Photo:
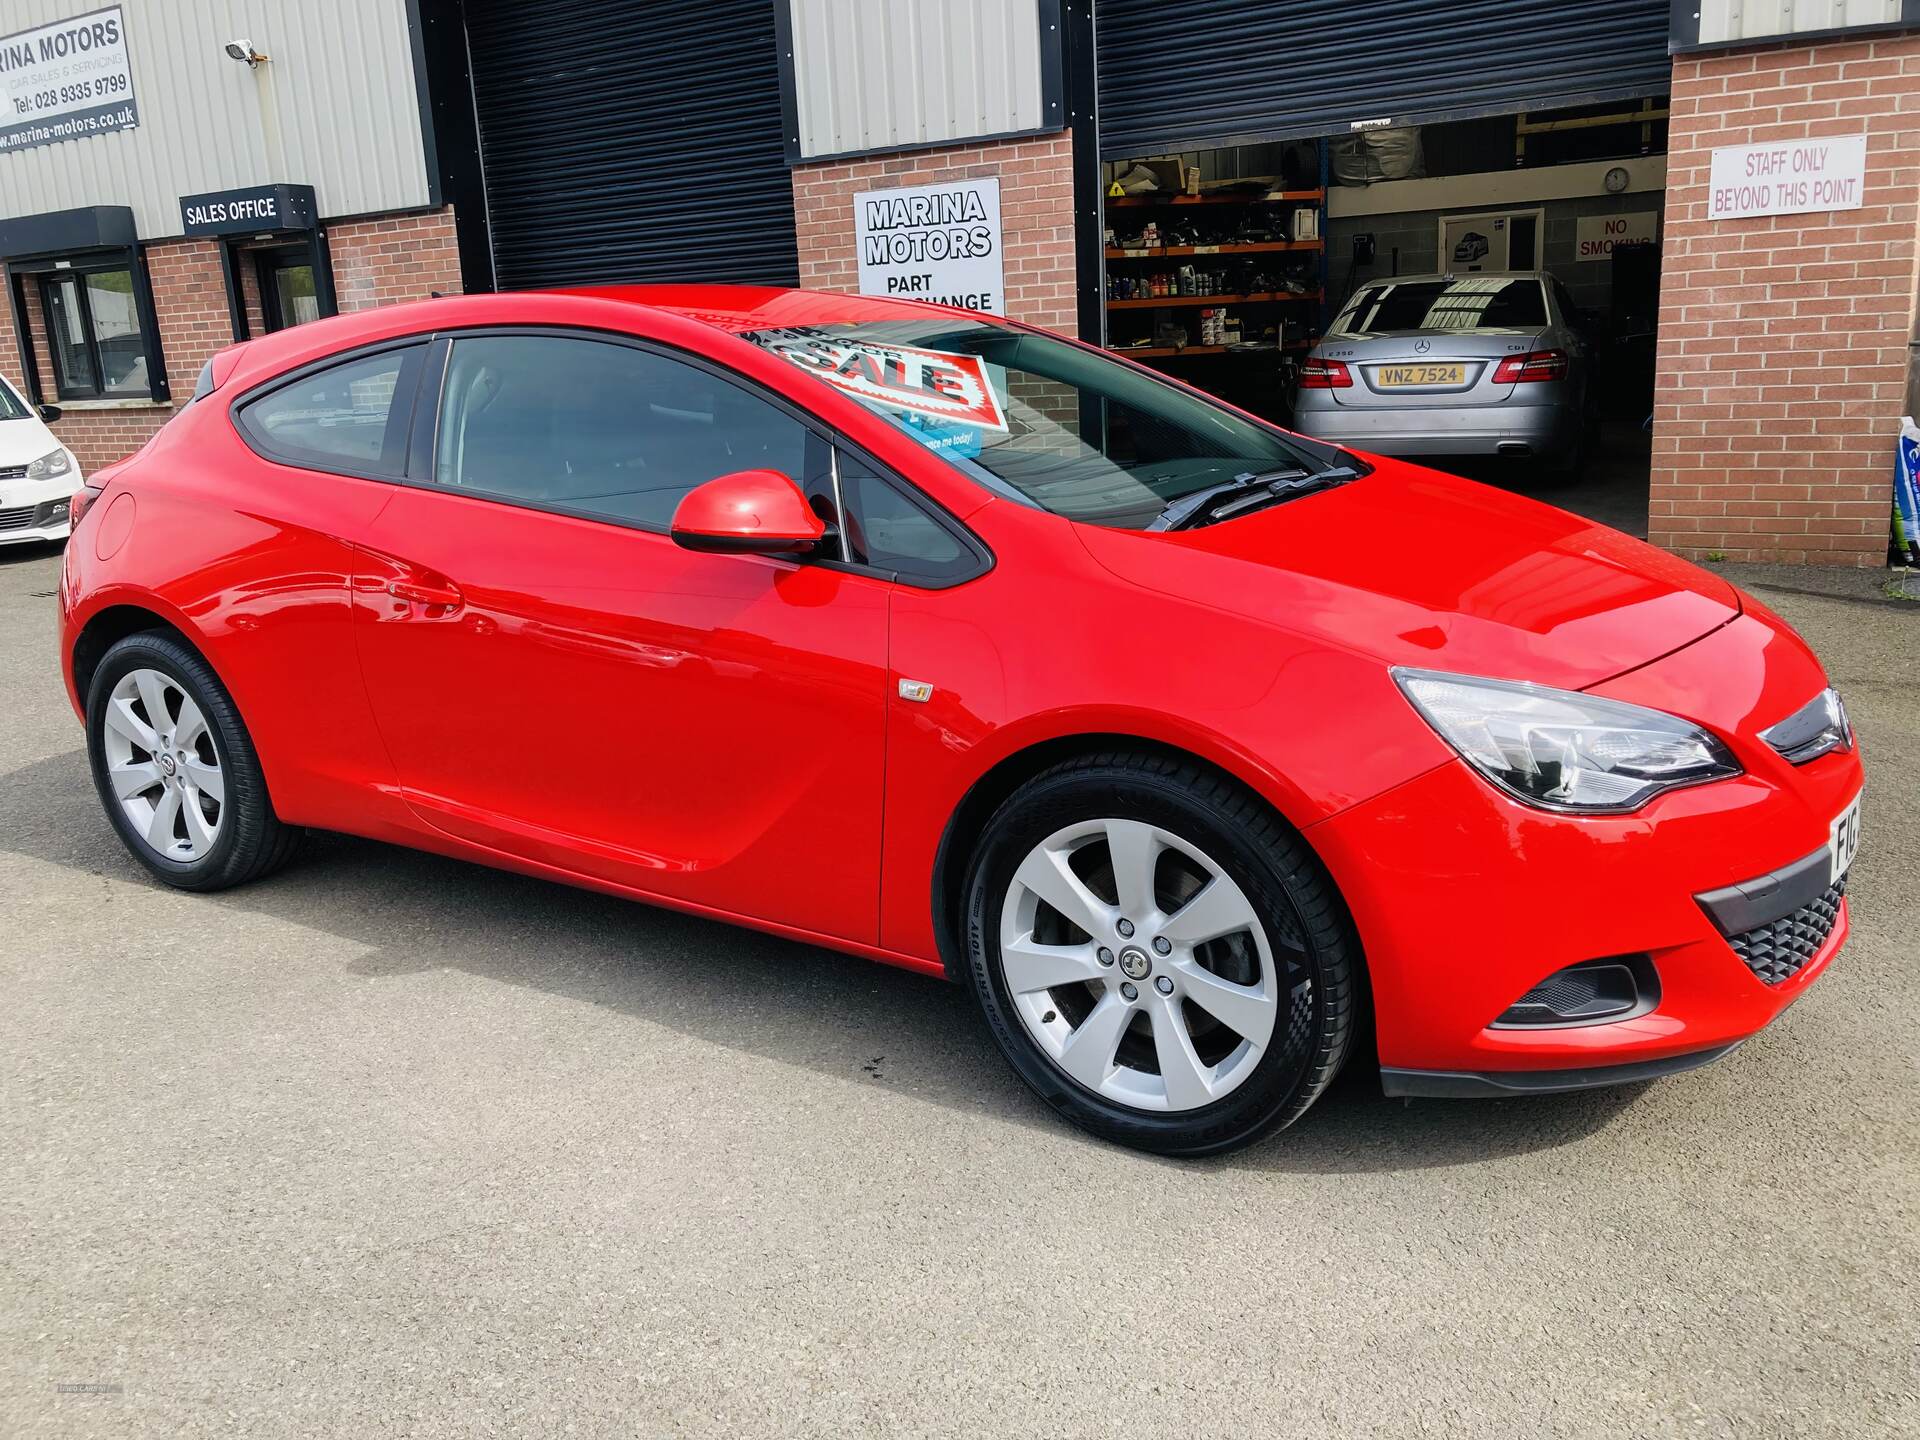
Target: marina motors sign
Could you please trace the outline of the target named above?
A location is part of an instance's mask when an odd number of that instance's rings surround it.
[[[937,184],[861,192],[854,196],[860,294],[929,301],[1001,316],[1005,311],[999,179],[991,177]]]
[[[122,8],[117,6],[0,37],[0,153],[136,127],[138,120]]]
[[[1856,135],[1720,148],[1712,151],[1708,219],[1715,220],[1854,209],[1863,206],[1866,136]]]

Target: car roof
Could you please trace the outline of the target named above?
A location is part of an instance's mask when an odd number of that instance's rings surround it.
[[[999,317],[956,307],[839,292],[745,285],[632,285],[559,288],[545,293],[591,297],[669,312],[732,334],[768,329],[941,317],[997,322]]]
[[[748,350],[756,348],[737,337],[753,331],[879,321],[967,321],[1008,324],[1000,317],[948,306],[797,288],[724,285],[616,285],[565,289],[483,292],[377,305],[281,329],[218,351],[211,361],[217,388],[237,380],[241,388],[365,344],[419,337],[435,330],[475,326],[577,324],[625,329],[614,317],[622,306],[656,317],[657,338],[697,345],[702,331]]]

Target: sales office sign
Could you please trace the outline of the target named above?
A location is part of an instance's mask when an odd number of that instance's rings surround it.
[[[183,233],[189,236],[235,234],[312,229],[316,214],[315,191],[309,186],[274,184],[180,197]]]
[[[115,6],[0,37],[0,154],[138,126],[138,120],[122,8]]]
[[[947,183],[861,192],[854,199],[860,294],[934,302],[997,315],[1005,315],[1004,275],[999,182],[993,177]]]

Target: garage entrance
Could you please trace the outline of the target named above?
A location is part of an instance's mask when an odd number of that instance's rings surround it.
[[[1664,4],[1611,0],[1577,8],[1531,0],[1443,7],[1411,0],[1360,7],[1309,0],[1221,5],[1212,25],[1183,8],[1110,0],[1100,8],[1100,115],[1107,344],[1256,411],[1313,433],[1315,401],[1331,409],[1329,437],[1547,495],[1552,501],[1644,536],[1667,125]],[[1512,344],[1469,344],[1469,331],[1502,330]],[[1459,412],[1499,400],[1503,411]],[[1507,405],[1532,414],[1509,424]],[[1518,287],[1495,277],[1538,276]]]
[[[790,173],[786,162],[773,12],[765,0],[580,0],[564,7],[509,0],[466,0],[461,13],[479,136],[487,238],[498,289],[623,282],[727,282],[793,285],[799,276]]]

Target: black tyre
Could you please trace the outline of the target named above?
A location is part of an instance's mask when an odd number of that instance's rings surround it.
[[[88,750],[94,782],[107,816],[133,856],[161,881],[184,890],[212,891],[255,880],[287,863],[302,833],[280,822],[273,811],[256,751],[230,696],[206,662],[180,641],[164,632],[146,632],[121,639],[108,649],[93,673],[88,696]]]
[[[1122,751],[1073,759],[1038,775],[1004,802],[989,822],[968,868],[964,909],[969,976],[996,1039],[1021,1079],[1063,1116],[1104,1139],[1163,1154],[1199,1157],[1242,1146],[1299,1118],[1330,1083],[1348,1053],[1364,983],[1357,936],[1332,881],[1300,836],[1257,797],[1218,773],[1173,758]]]

